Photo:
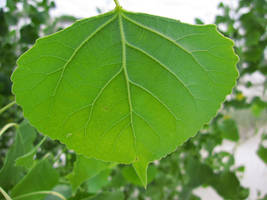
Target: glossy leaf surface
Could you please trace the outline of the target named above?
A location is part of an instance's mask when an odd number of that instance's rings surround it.
[[[149,162],[161,158],[174,151],[176,147],[192,136],[215,115],[226,95],[230,93],[238,75],[235,65],[238,59],[233,50],[233,42],[220,34],[214,25],[205,25],[201,26],[185,24],[175,20],[145,14],[128,12],[118,7],[112,12],[79,21],[70,27],[53,35],[38,40],[32,49],[19,58],[17,68],[12,77],[13,83],[13,91],[16,96],[17,103],[22,106],[26,118],[43,133],[66,144],[69,148],[74,149],[77,153],[101,160],[128,164],[132,163],[143,184],[147,183],[146,171]]]

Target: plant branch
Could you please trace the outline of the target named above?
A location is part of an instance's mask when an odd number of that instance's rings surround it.
[[[7,130],[12,127],[16,127],[17,129],[18,125],[17,123],[8,123],[10,124],[6,124],[0,131],[0,138],[2,134]]]
[[[12,102],[0,109],[0,114],[1,114],[11,107],[17,103],[14,101]]]
[[[119,0],[114,0],[114,1],[116,5],[116,7],[121,7],[118,1]]]
[[[15,197],[14,196],[14,200],[17,199],[19,199],[31,196],[43,194],[49,194],[57,197],[63,200],[67,200],[66,199],[64,196],[57,192],[53,191],[40,191],[36,192],[33,192],[25,194]],[[10,200],[12,200],[11,198]]]
[[[0,191],[6,200],[12,200],[12,199],[0,186]]]

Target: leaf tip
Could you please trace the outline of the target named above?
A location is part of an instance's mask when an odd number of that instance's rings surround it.
[[[141,181],[141,182],[145,189],[147,188],[147,170],[149,163],[147,161],[141,160],[136,161],[138,162],[133,163],[133,166],[137,174]]]

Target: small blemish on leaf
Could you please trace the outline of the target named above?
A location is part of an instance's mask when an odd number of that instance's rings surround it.
[[[72,133],[69,133],[65,136],[68,138],[72,136]]]
[[[107,107],[103,107],[104,112],[105,111],[108,111],[110,109]]]

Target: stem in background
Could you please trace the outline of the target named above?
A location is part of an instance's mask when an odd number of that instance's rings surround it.
[[[17,103],[14,101],[12,102],[0,109],[0,114],[1,114],[11,107]]]
[[[2,134],[7,130],[12,127],[14,127],[18,128],[18,124],[16,123],[8,123],[10,124],[6,124],[0,131],[0,138]]]
[[[12,200],[12,199],[0,186],[0,191],[6,200]]]
[[[114,0],[115,3],[117,8],[120,7],[121,7],[118,1],[119,0]]]
[[[57,192],[53,191],[37,191],[39,192],[34,192],[21,195],[13,198],[15,199],[14,200],[17,199],[15,200],[31,196],[43,194],[49,194],[57,197],[63,200],[67,200],[66,199],[64,196]],[[13,199],[6,199],[8,200],[12,200]]]

